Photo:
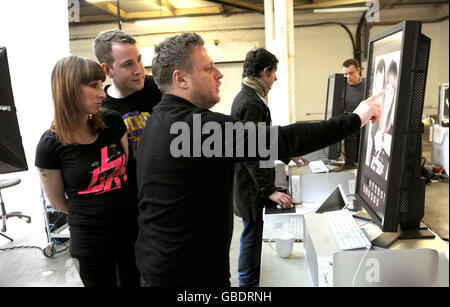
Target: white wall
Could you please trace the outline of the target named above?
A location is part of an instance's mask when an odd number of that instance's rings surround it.
[[[341,64],[348,58],[353,58],[353,48],[350,38],[342,27],[338,25],[324,25],[326,26],[314,27],[295,28],[295,33],[296,45],[295,49],[296,59],[295,63],[296,67],[296,121],[320,120],[324,119],[327,85],[327,81],[330,74],[342,72]],[[348,26],[353,33],[356,31],[356,26]]]
[[[24,172],[0,175],[0,179],[18,177],[23,180],[20,185],[3,190],[2,194],[5,202],[7,211],[22,210],[25,215],[35,210],[42,212],[42,204],[40,200],[40,190],[38,176],[34,163],[36,146],[42,133],[50,126],[53,116],[53,108],[50,85],[51,70],[58,59],[69,54],[69,39],[67,1],[55,0],[37,1],[33,0],[9,1],[1,1],[0,2],[0,46],[5,46],[7,49],[11,79],[18,119],[29,170]]]

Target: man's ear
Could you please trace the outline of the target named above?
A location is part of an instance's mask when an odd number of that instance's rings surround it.
[[[172,75],[172,79],[174,86],[183,89],[188,89],[189,87],[189,80],[190,80],[188,76],[184,71],[180,70],[175,70]]]
[[[101,66],[105,73],[109,78],[112,78],[112,75],[110,67],[105,63],[102,63]]]
[[[263,69],[263,72],[262,70],[260,76],[261,78],[264,77],[268,77],[270,75],[269,68],[267,67]]]
[[[359,75],[361,75],[361,68],[360,66],[357,70]]]

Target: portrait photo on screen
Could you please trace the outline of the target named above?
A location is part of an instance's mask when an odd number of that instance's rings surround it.
[[[367,98],[382,91],[386,91],[382,99],[383,104],[381,117],[379,122],[375,123],[369,122],[364,131],[364,141],[361,150],[361,161],[365,174],[361,189],[361,195],[367,202],[371,204],[373,209],[382,217],[386,199],[387,180],[389,175],[389,170],[391,161],[394,120],[397,107],[397,90],[400,78],[400,69],[401,47],[403,35],[402,31],[381,39],[372,43],[372,54],[368,78],[368,87]]]
[[[385,89],[385,94],[383,98],[383,105],[381,119],[378,123],[374,124],[370,123],[369,128],[369,134],[366,158],[366,165],[386,180],[389,166],[391,147],[393,123],[396,105],[396,100],[399,70],[400,51],[396,51],[391,53],[375,57],[375,66],[376,68],[372,86],[374,95],[375,94]]]

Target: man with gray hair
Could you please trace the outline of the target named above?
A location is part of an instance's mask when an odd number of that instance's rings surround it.
[[[208,110],[220,101],[220,80],[223,76],[205,49],[203,39],[196,33],[184,33],[167,38],[155,48],[152,70],[156,82],[163,93],[161,101],[153,110],[152,119],[145,128],[137,155],[137,176],[139,192],[139,233],[136,245],[136,258],[143,286],[214,287],[230,286],[229,251],[233,228],[233,190],[234,166],[236,162],[257,161],[269,158],[257,152],[252,156],[249,149],[243,156],[221,154],[230,145],[234,154],[241,147],[247,148],[251,135],[247,133],[245,138],[239,138],[239,132],[229,134],[221,129],[229,124],[241,123],[235,118]],[[277,138],[269,138],[273,146],[277,147],[278,159],[298,156],[332,144],[353,133],[371,119],[378,121],[380,112],[380,106],[375,97],[361,103],[354,114],[347,114],[330,120],[317,123],[298,123],[282,127],[275,127]],[[172,143],[179,138],[173,126],[184,132],[188,131],[187,144],[189,151],[199,154],[190,156],[174,156]],[[204,154],[211,136],[216,136],[214,145],[219,148],[219,154],[212,156]],[[257,141],[267,144],[267,138],[260,138],[260,129],[254,131]],[[272,128],[268,126],[262,129],[266,136]]]

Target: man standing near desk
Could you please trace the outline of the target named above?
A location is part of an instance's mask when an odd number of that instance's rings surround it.
[[[365,78],[361,78],[361,70],[360,63],[355,59],[348,59],[343,62],[342,67],[343,73],[347,80],[346,94],[345,103],[346,109],[345,111],[349,113],[354,111],[361,101],[364,100],[365,92]],[[358,156],[360,136],[359,132],[349,137],[344,140],[345,154],[346,158],[345,161],[347,166],[355,166],[358,161]]]
[[[244,227],[240,239],[240,250],[238,266],[239,286],[251,287],[259,285],[263,224],[262,212],[265,204],[275,202],[282,208],[289,208],[293,205],[291,196],[276,190],[275,185],[275,168],[261,168],[258,161],[249,162],[237,163],[235,169],[234,192],[234,213],[242,219]],[[277,79],[276,74],[278,59],[270,52],[262,48],[258,48],[247,53],[244,63],[242,89],[235,98],[231,110],[231,116],[245,122],[263,122],[271,126],[271,116],[267,101],[267,96],[272,86]],[[299,160],[307,161],[304,157],[292,159],[299,165]]]
[[[155,80],[163,94],[162,100],[153,110],[152,119],[147,125],[141,140],[137,156],[137,177],[139,192],[139,233],[136,245],[136,258],[144,286],[213,287],[230,286],[229,251],[233,229],[233,190],[234,168],[236,162],[257,161],[270,158],[256,151],[254,156],[247,149],[241,157],[239,149],[251,148],[250,136],[255,135],[258,142],[252,145],[260,149],[261,143],[266,144],[267,138],[259,140],[260,135],[268,136],[272,130],[277,132],[277,137],[269,146],[278,150],[278,158],[286,158],[300,155],[332,144],[358,130],[372,118],[378,121],[381,108],[375,97],[362,103],[353,113],[317,123],[298,123],[282,127],[265,127],[249,132],[227,134],[227,125],[243,123],[229,116],[208,110],[220,101],[219,91],[222,75],[206,51],[203,40],[197,33],[184,33],[167,38],[155,48],[152,70]],[[217,134],[214,148],[220,152],[210,156],[210,139]],[[231,157],[226,149],[231,146]]]

